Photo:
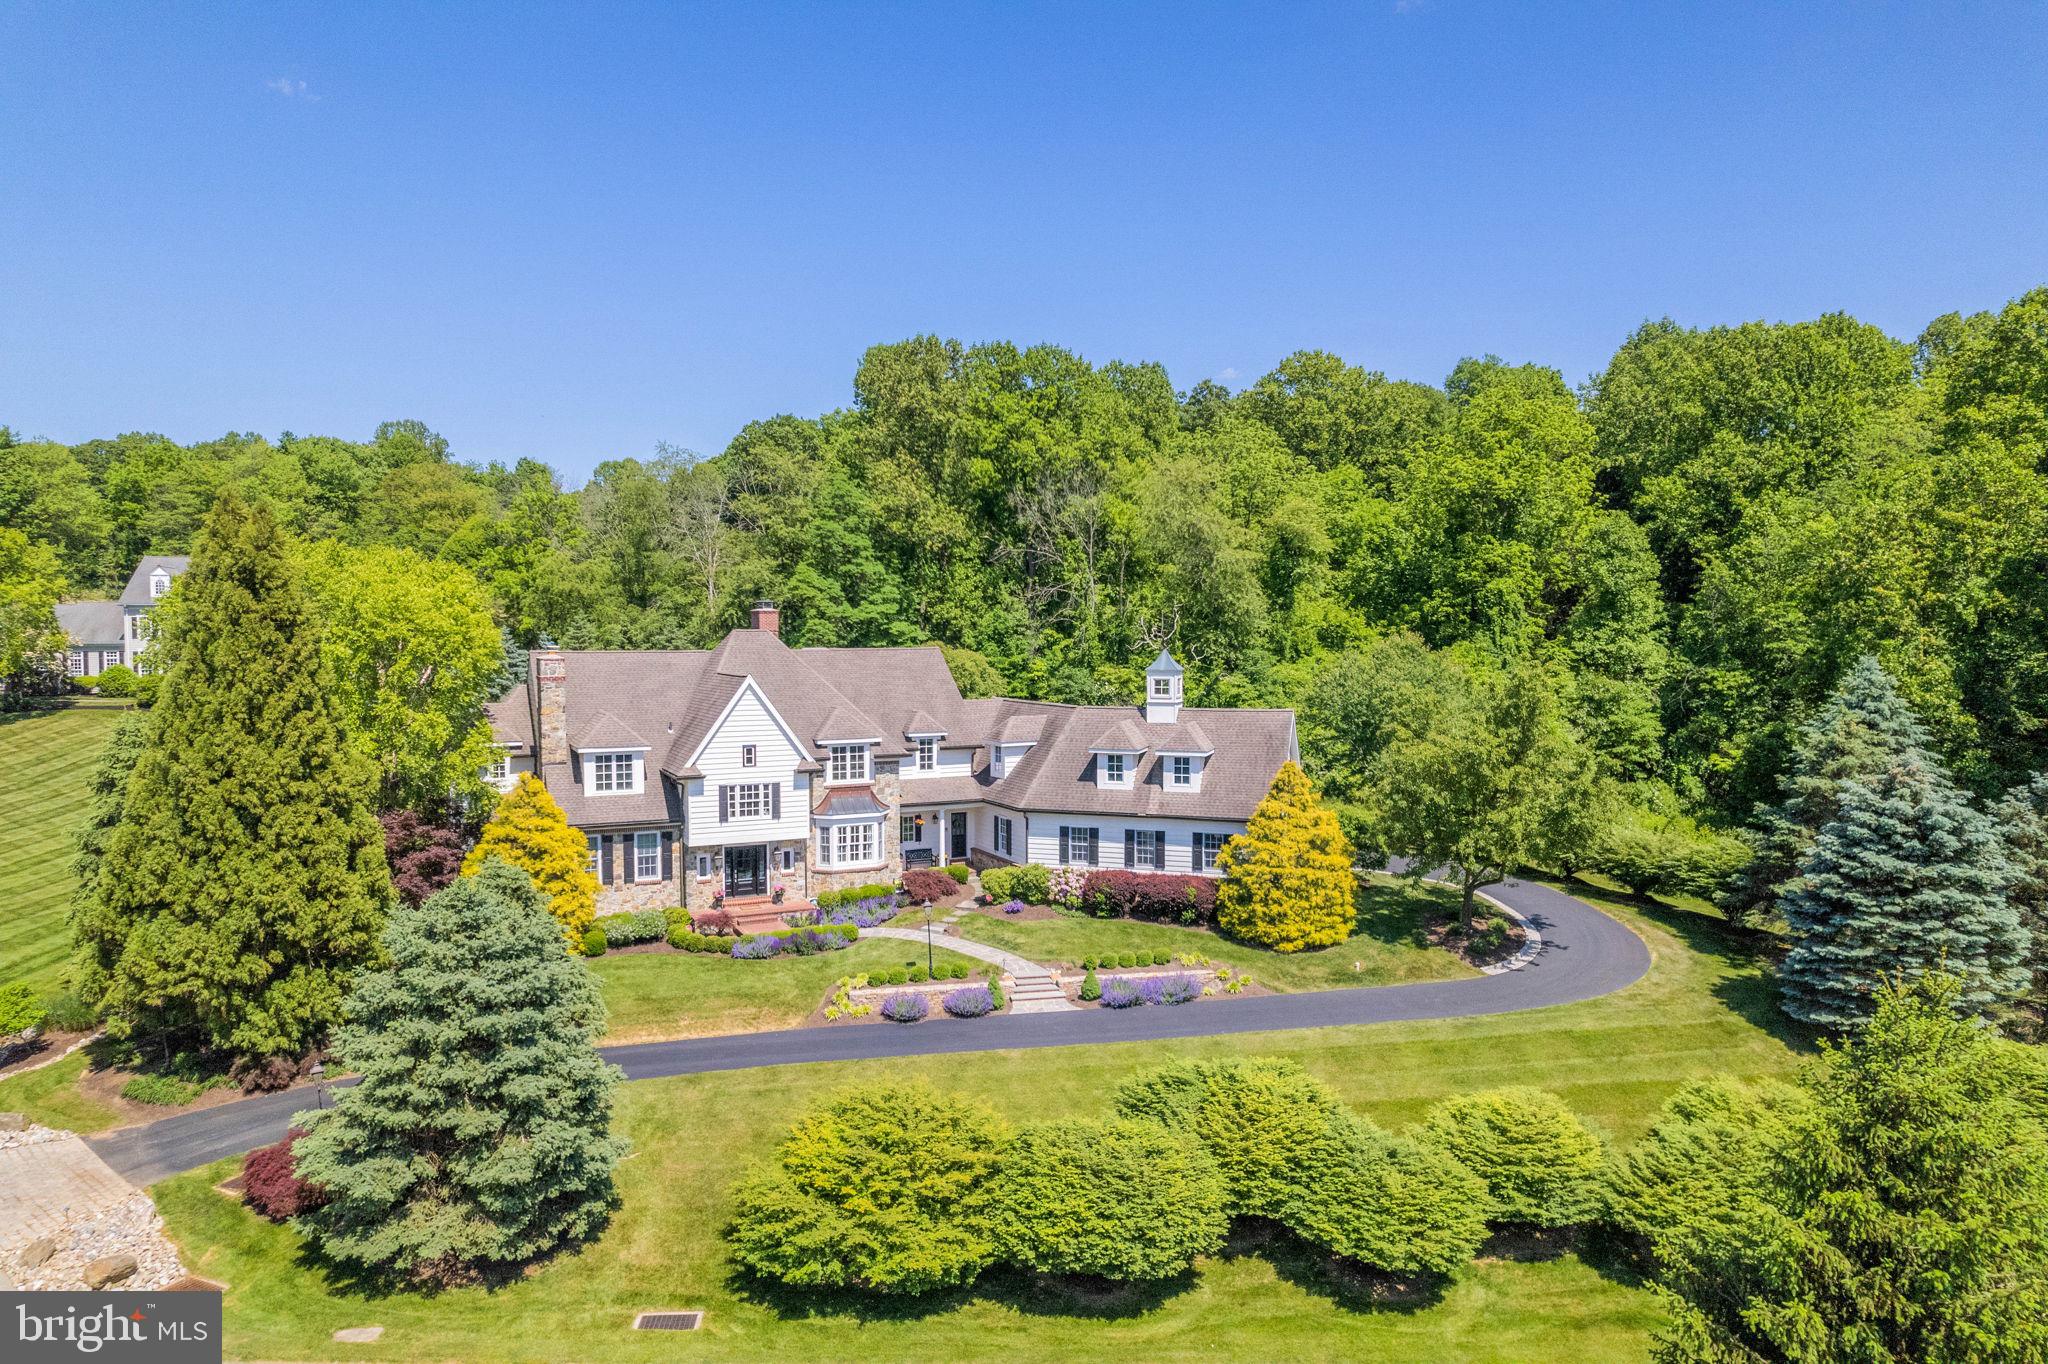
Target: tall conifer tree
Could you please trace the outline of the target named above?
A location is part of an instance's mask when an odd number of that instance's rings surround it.
[[[2014,864],[2015,879],[2008,895],[2029,935],[2029,985],[2021,1001],[2023,1008],[2017,1031],[2039,1042],[2048,1034],[2048,774],[2037,774],[2027,783],[2011,791],[1993,812]]]
[[[1972,1012],[1988,1013],[2017,996],[2026,984],[2027,933],[2006,894],[2013,878],[2012,866],[1991,821],[1969,806],[1937,761],[1922,753],[1899,760],[1874,779],[1845,782],[1835,818],[1821,828],[1798,876],[1787,884],[1778,904],[1794,940],[1779,971],[1786,1011],[1805,1021],[1835,1028],[1858,1027],[1870,1017],[1885,979],[1944,970],[1957,976],[1956,1004]]]
[[[545,899],[571,945],[577,945],[594,920],[599,881],[590,871],[590,840],[569,825],[560,807],[537,776],[523,772],[510,792],[503,796],[461,865],[464,876],[476,873],[496,857],[526,872]]]
[[[350,975],[376,955],[378,933],[393,896],[374,810],[374,771],[348,741],[322,667],[317,629],[270,511],[223,491],[203,528],[168,622],[172,664],[102,860],[90,947],[108,972],[103,1006],[116,1029],[140,1035],[175,1034],[244,1055],[297,1053],[318,1042],[337,1019]]]
[[[1301,768],[1292,761],[1283,764],[1242,834],[1227,841],[1217,862],[1224,879],[1217,893],[1217,922],[1227,933],[1283,952],[1327,947],[1346,941],[1354,928],[1356,881],[1351,868],[1352,851],[1333,812],[1322,806]]]
[[[327,1255],[392,1277],[437,1284],[490,1276],[601,1231],[617,1201],[611,1174],[626,1145],[609,1134],[612,1091],[620,1074],[596,1054],[605,1016],[597,987],[580,960],[563,953],[558,925],[527,873],[493,857],[481,871],[392,916],[383,939],[389,966],[363,975],[348,1001],[349,1021],[338,1033],[337,1054],[362,1077],[295,1147],[298,1175],[328,1190],[331,1201],[302,1220]]]

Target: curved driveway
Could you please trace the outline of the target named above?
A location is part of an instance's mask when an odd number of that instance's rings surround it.
[[[1535,958],[1519,970],[1456,980],[1249,997],[1214,1006],[1061,1012],[970,1020],[938,1019],[910,1027],[876,1026],[797,1029],[611,1047],[602,1052],[632,1080],[786,1064],[1138,1041],[1498,1014],[1583,1001],[1621,989],[1645,975],[1651,956],[1637,935],[1584,902],[1540,884],[1510,880],[1488,893],[1532,921],[1544,941]],[[307,1090],[295,1088],[90,1137],[87,1143],[115,1170],[140,1185],[275,1141],[285,1132],[291,1115],[309,1106]]]

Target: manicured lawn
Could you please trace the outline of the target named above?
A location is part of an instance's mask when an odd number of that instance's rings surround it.
[[[998,1354],[1041,1359],[1303,1359],[1616,1362],[1645,1360],[1659,1309],[1627,1276],[1568,1255],[1545,1262],[1482,1261],[1462,1271],[1435,1302],[1394,1306],[1365,1301],[1322,1260],[1292,1247],[1245,1245],[1203,1262],[1187,1282],[1112,1296],[999,1276],[966,1293],[898,1305],[761,1290],[734,1277],[718,1238],[732,1181],[810,1102],[852,1081],[925,1079],[988,1099],[1019,1120],[1104,1111],[1115,1083],[1170,1056],[1292,1056],[1381,1123],[1404,1127],[1446,1094],[1514,1081],[1546,1085],[1621,1140],[1633,1140],[1679,1081],[1706,1074],[1783,1075],[1800,1061],[1800,1040],[1779,1024],[1759,969],[1719,921],[1654,904],[1610,903],[1651,945],[1654,966],[1638,984],[1602,1000],[1509,1016],[1181,1041],[771,1068],[630,1084],[620,1090],[619,1123],[636,1148],[619,1172],[625,1207],[598,1244],[505,1290],[373,1297],[328,1280],[298,1257],[297,1241],[210,1190],[232,1163],[166,1181],[154,1191],[193,1271],[227,1281],[228,1353],[238,1358],[333,1359],[332,1330],[374,1323],[388,1328],[379,1345],[350,1347],[351,1357],[398,1360],[556,1360],[569,1341],[580,1358],[953,1360]],[[626,1331],[632,1311],[663,1306],[708,1309],[702,1335],[652,1340]]]
[[[1318,951],[1282,954],[1239,943],[1210,932],[1151,922],[1095,919],[1079,913],[1064,913],[1055,919],[1025,920],[987,911],[972,913],[958,922],[963,936],[1004,948],[1039,962],[1079,966],[1086,956],[1132,952],[1200,953],[1250,975],[1254,982],[1279,991],[1306,991],[1459,977],[1477,974],[1450,954],[1428,944],[1421,931],[1427,917],[1455,912],[1455,896],[1436,887],[1420,887],[1389,877],[1371,877],[1359,887],[1359,928],[1344,945]]]
[[[110,1126],[119,1119],[113,1108],[76,1089],[89,1061],[83,1049],[62,1060],[0,1080],[0,1111],[24,1112],[31,1121],[50,1127],[90,1133]]]
[[[8,835],[0,844],[0,984],[27,981],[45,993],[53,993],[70,944],[65,918],[73,885],[73,835],[84,818],[90,772],[122,712],[112,707],[76,706],[55,711],[0,715],[0,828]]]
[[[900,941],[868,938],[841,951],[810,957],[784,957],[760,961],[740,961],[716,956],[678,953],[611,954],[588,963],[602,988],[611,1019],[606,1043],[624,1043],[793,1027],[802,1023],[819,1005],[838,978],[893,967],[925,964],[924,948]],[[941,948],[933,956],[938,965],[960,961],[973,970],[983,964]]]

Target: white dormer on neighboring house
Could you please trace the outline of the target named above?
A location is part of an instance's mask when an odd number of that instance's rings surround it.
[[[1176,724],[1183,701],[1184,670],[1163,647],[1161,652],[1146,671],[1145,718],[1149,724]]]
[[[149,597],[153,601],[161,597],[168,589],[173,575],[165,568],[159,565],[151,572],[148,582]]]

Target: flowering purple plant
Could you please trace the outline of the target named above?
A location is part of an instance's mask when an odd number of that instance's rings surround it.
[[[1021,900],[1013,898],[1007,901],[1003,906],[1003,912],[1008,915],[1020,914],[1026,907],[1025,903]]]
[[[795,955],[806,956],[843,949],[850,945],[850,940],[837,933],[822,932],[814,928],[803,928],[782,938],[782,950]]]
[[[883,1017],[893,1022],[912,1023],[923,1020],[929,1012],[929,1002],[922,992],[903,991],[888,996],[881,1006],[880,1011]]]
[[[1114,1009],[1134,1007],[1146,1002],[1139,985],[1125,977],[1112,977],[1101,982],[1101,993],[1100,1002],[1103,1007]]]
[[[1052,902],[1071,908],[1078,907],[1085,892],[1088,872],[1078,868],[1059,868],[1052,872],[1049,879],[1048,897]]]
[[[783,950],[783,940],[775,936],[763,935],[743,939],[733,945],[730,955],[736,959],[747,960],[767,959],[780,955]]]
[[[1158,999],[1148,998],[1146,1002],[1177,1005],[1193,1001],[1201,997],[1202,987],[1197,977],[1187,973],[1180,973],[1170,976],[1153,978],[1152,982],[1158,986]]]
[[[967,1018],[981,1017],[993,1012],[994,1002],[987,985],[962,987],[946,994],[941,1001],[946,1012],[956,1017]]]
[[[864,929],[885,924],[896,916],[897,908],[895,896],[864,898],[851,904],[838,906],[820,914],[818,922],[834,924],[851,924]]]

